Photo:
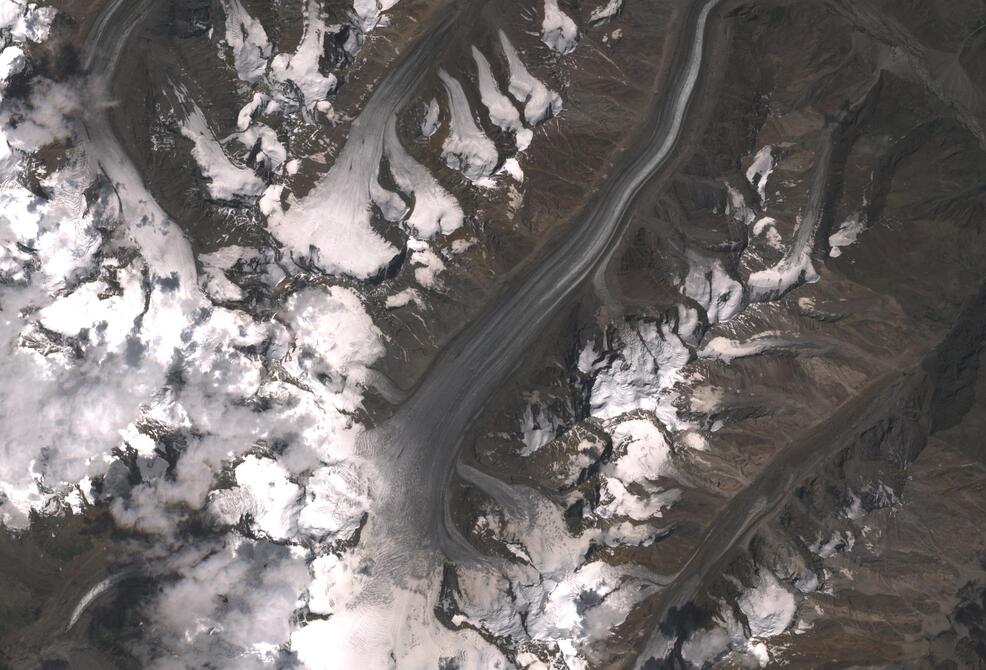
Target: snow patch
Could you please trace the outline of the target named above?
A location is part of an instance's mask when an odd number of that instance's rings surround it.
[[[336,89],[337,78],[331,74],[323,75],[320,70],[320,60],[323,53],[326,36],[334,33],[328,27],[322,14],[321,5],[317,0],[308,0],[305,11],[303,35],[298,46],[293,54],[278,54],[271,62],[270,68],[272,76],[278,81],[285,83],[293,83],[301,93],[307,108],[312,109]]]
[[[809,551],[822,558],[829,558],[840,552],[847,552],[851,551],[855,543],[855,537],[850,531],[838,531],[831,534],[826,541],[820,538],[809,546]]]
[[[385,138],[385,154],[388,160],[391,173],[398,187],[405,192],[414,195],[414,206],[405,222],[408,229],[415,235],[423,239],[429,239],[438,234],[448,234],[463,226],[464,214],[458,203],[450,193],[442,187],[427,169],[411,157],[401,143],[396,131],[396,122],[393,118],[388,122]]]
[[[751,274],[747,281],[751,302],[763,302],[773,300],[783,295],[788,291],[803,283],[813,283],[820,278],[812,264],[810,254],[810,249],[807,245],[799,249],[790,249],[786,255],[774,266]]]
[[[609,0],[606,4],[595,8],[591,11],[589,20],[592,25],[603,23],[615,17],[621,12],[623,4],[623,0]]]
[[[440,108],[437,99],[432,98],[427,105],[424,117],[422,119],[420,129],[423,137],[428,138],[432,136],[437,131],[439,124]]]
[[[549,48],[558,53],[564,55],[572,52],[576,47],[579,37],[577,26],[571,18],[560,9],[557,0],[544,0],[544,15],[541,34],[542,40]]]
[[[349,540],[357,531],[371,504],[371,494],[368,481],[355,462],[338,462],[321,468],[313,472],[306,486],[305,499],[306,503],[298,518],[299,527],[309,535],[323,541]]]
[[[245,167],[234,165],[209,129],[203,113],[195,103],[187,100],[188,114],[181,127],[181,134],[193,142],[192,154],[207,182],[207,189],[212,197],[221,200],[234,200],[245,197],[259,197],[267,186],[252,170]]]
[[[682,293],[700,304],[705,309],[709,323],[718,323],[728,321],[738,314],[743,308],[743,286],[725,271],[719,259],[708,260],[692,254],[689,257],[689,271],[683,283]]]
[[[473,45],[472,53],[477,69],[479,91],[483,104],[487,109],[492,123],[505,131],[514,132],[517,151],[524,151],[530,144],[533,135],[532,131],[524,128],[519,113],[514,105],[501,91],[494,77],[489,62],[477,48]]]
[[[236,525],[244,515],[251,515],[254,529],[273,540],[286,540],[294,537],[297,531],[297,519],[299,499],[301,495],[301,488],[291,481],[285,468],[272,459],[250,456],[246,457],[234,470],[237,488],[215,491],[210,504],[214,514],[223,524]]]
[[[594,510],[602,519],[627,518],[637,521],[646,521],[661,515],[661,511],[669,507],[681,497],[681,490],[655,491],[646,495],[633,494],[621,480],[604,476],[602,487],[600,491],[600,505]]]
[[[354,0],[353,9],[359,20],[360,27],[365,34],[370,32],[384,21],[383,13],[395,6],[399,0]]]
[[[546,406],[538,402],[536,395],[527,404],[521,420],[520,430],[525,447],[520,450],[520,455],[529,456],[556,438],[559,423],[547,410]]]
[[[48,39],[52,22],[57,12],[54,7],[44,7],[32,2],[26,2],[15,0],[0,0],[0,30],[7,31],[15,42],[42,42]]]
[[[494,144],[479,128],[473,118],[469,103],[461,84],[441,68],[438,74],[448,97],[450,105],[449,133],[443,145],[442,156],[449,167],[459,170],[469,179],[475,182],[491,176],[499,163],[499,156]]]
[[[762,217],[754,222],[752,229],[752,234],[756,237],[763,235],[768,246],[779,251],[783,250],[783,242],[780,234],[777,228],[777,221],[771,217]]]
[[[768,179],[773,170],[775,165],[771,146],[767,145],[760,149],[754,158],[752,163],[746,172],[746,177],[748,181],[757,191],[762,207],[766,202],[766,189]]]
[[[851,216],[842,223],[837,231],[829,237],[830,250],[829,255],[834,258],[841,256],[843,247],[849,246],[855,243],[859,237],[866,229],[866,225],[864,220],[858,212]]]
[[[556,116],[562,110],[562,102],[560,96],[546,87],[542,82],[531,75],[524,64],[515,48],[501,29],[499,35],[502,50],[507,59],[510,73],[508,91],[515,99],[524,104],[524,115],[528,123],[534,125],[542,123],[552,116]]]
[[[640,321],[624,327],[620,335],[622,347],[613,358],[594,362],[591,369],[596,372],[590,395],[591,415],[603,419],[610,419],[635,410],[643,410],[655,413],[663,424],[672,428],[680,425],[676,409],[671,403],[673,385],[682,379],[681,369],[689,361],[691,353],[673,329],[672,324],[649,321]]]
[[[646,483],[647,481],[671,474],[670,463],[670,446],[667,442],[663,433],[653,421],[645,419],[636,418],[621,421],[609,429],[614,445],[614,451],[617,455],[616,461],[607,466],[604,471],[624,482]]]
[[[411,266],[414,267],[414,278],[423,288],[431,288],[436,286],[439,274],[445,269],[445,265],[441,258],[424,241],[413,238],[408,238],[408,247],[412,252],[409,258]]]
[[[421,295],[416,289],[408,288],[386,298],[384,306],[388,309],[398,309],[404,307],[413,302],[421,309],[425,309],[425,304]]]
[[[779,331],[768,331],[756,335],[744,341],[735,340],[720,336],[711,339],[699,352],[699,356],[703,358],[718,360],[728,363],[740,358],[758,355],[766,351],[783,347],[792,343],[790,339],[783,337]]]
[[[767,638],[781,634],[792,624],[797,611],[797,607],[794,595],[782,585],[770,571],[761,568],[753,588],[745,590],[738,600],[739,608],[746,617],[751,635],[756,638]]]
[[[240,79],[249,84],[255,83],[263,77],[272,52],[270,41],[261,23],[247,12],[239,0],[224,0],[226,40],[232,52],[235,69]]]
[[[28,62],[23,50],[17,46],[8,46],[0,52],[0,92],[4,91],[8,79],[13,75],[21,73],[26,69]]]

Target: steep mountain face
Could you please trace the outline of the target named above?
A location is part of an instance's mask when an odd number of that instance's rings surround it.
[[[741,0],[469,1],[184,0],[26,3],[0,0],[0,304],[4,349],[0,416],[0,667],[18,668],[434,668],[979,667],[986,664],[986,538],[978,513],[986,506],[982,361],[985,331],[986,7],[980,0],[926,2]]]

